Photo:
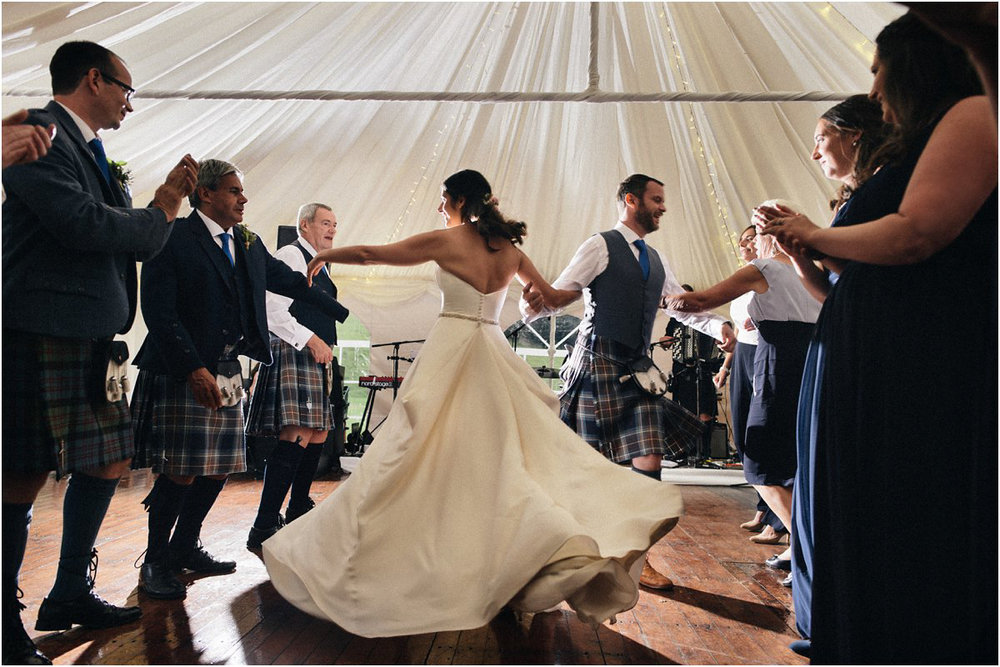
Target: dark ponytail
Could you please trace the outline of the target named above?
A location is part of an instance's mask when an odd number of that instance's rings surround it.
[[[452,175],[444,181],[444,188],[456,205],[459,198],[465,199],[460,211],[463,222],[475,225],[478,233],[483,237],[490,251],[497,251],[490,244],[491,238],[498,237],[508,240],[513,244],[521,244],[526,233],[526,223],[506,219],[498,209],[498,200],[494,197],[490,184],[479,172],[472,170],[463,170]]]

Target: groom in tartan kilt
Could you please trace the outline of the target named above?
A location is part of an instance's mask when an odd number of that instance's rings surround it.
[[[659,228],[659,219],[665,211],[663,183],[646,175],[634,174],[620,183],[617,195],[619,221],[613,229],[592,236],[583,243],[553,286],[557,291],[557,302],[544,305],[540,292],[527,285],[522,295],[521,312],[529,319],[554,313],[582,296],[585,300],[585,312],[573,350],[560,373],[565,386],[561,397],[561,418],[613,462],[630,465],[638,473],[660,480],[661,460],[667,447],[674,451],[700,439],[703,427],[697,418],[673,402],[644,392],[632,380],[622,381],[629,373],[628,362],[647,356],[654,319],[663,296],[681,291],[680,285],[656,250],[647,246],[643,237]],[[712,313],[668,313],[720,341],[724,349],[735,345],[735,335],[730,324]],[[672,587],[672,582],[646,562],[639,582],[648,588],[664,589]]]

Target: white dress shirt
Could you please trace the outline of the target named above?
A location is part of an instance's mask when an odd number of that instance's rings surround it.
[[[607,244],[601,234],[595,234],[587,239],[578,249],[568,265],[552,285],[556,289],[584,292],[584,300],[589,299],[589,285],[595,278],[606,270],[609,260]],[[666,309],[667,313],[683,323],[713,337],[718,340],[722,339],[722,326],[725,322],[724,318],[712,313],[687,313]],[[662,296],[684,292],[665,259],[661,254],[660,259],[665,272],[665,278],[661,293]],[[621,234],[638,262],[639,250],[633,243],[640,238],[637,233],[619,221],[613,229]],[[520,302],[520,309],[525,320],[529,322],[540,317],[555,314],[560,311],[545,308],[535,316],[527,316],[526,303],[522,298]]]
[[[291,345],[297,350],[302,350],[315,333],[298,322],[289,312],[293,299],[268,291],[266,295],[266,308],[269,331],[283,341]],[[307,263],[300,250],[292,244],[288,244],[276,251],[274,257],[285,263],[293,270],[305,275],[307,268]],[[297,240],[306,250],[310,255],[314,256],[318,253],[306,240],[299,236]]]
[[[77,126],[82,135],[84,142],[88,144],[94,139],[99,137],[90,127],[86,122],[71,109],[62,103],[57,101],[56,103],[67,113]]]
[[[230,245],[229,250],[232,256],[235,266],[237,254],[235,250],[235,245],[237,242],[234,232],[235,227],[229,229],[228,232],[217,223],[206,215],[201,211],[196,209],[195,211],[202,220],[215,243],[222,251],[222,240],[219,235],[225,233],[229,233],[230,237],[229,241]]]

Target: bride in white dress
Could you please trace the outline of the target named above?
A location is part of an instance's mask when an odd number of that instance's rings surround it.
[[[512,277],[551,289],[519,248],[525,225],[502,218],[485,177],[468,169],[446,179],[439,209],[447,227],[384,246],[354,246],[321,251],[308,266],[311,277],[326,263],[413,265],[434,260],[442,296],[442,311],[399,390],[391,412],[353,474],[314,509],[263,543],[264,561],[277,591],[296,607],[367,638],[475,628],[488,623],[506,604],[520,611],[543,611],[565,601],[585,622],[600,623],[634,606],[638,599],[637,583],[646,550],[674,526],[683,506],[677,488],[645,478],[608,461],[559,420],[556,395],[509,346],[497,321]]]

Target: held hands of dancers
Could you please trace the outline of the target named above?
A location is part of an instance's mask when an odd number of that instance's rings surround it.
[[[680,312],[700,312],[701,309],[690,300],[685,298],[690,293],[686,292],[676,294],[668,295],[661,298],[660,309],[672,310]]]
[[[39,125],[23,124],[28,116],[28,111],[23,109],[3,119],[3,137],[2,164],[3,168],[16,164],[24,164],[32,162],[47,154],[56,133],[56,127],[53,123],[46,127]]]
[[[806,216],[780,205],[776,207],[765,206],[754,209],[753,219],[759,233],[774,236],[785,253],[791,256],[798,255],[807,256],[814,259],[819,259],[823,255],[813,249],[813,237],[821,229],[809,220]]]
[[[583,292],[553,288],[537,275],[539,281],[536,285],[536,280],[530,280],[524,284],[521,296],[525,304],[527,315],[533,318],[546,311],[556,312],[581,297]],[[537,274],[532,266],[531,271]]]
[[[190,154],[186,154],[169,173],[164,183],[158,187],[150,206],[162,209],[167,216],[168,222],[172,222],[176,217],[179,211],[181,203],[194,191],[197,180],[199,165]]]
[[[529,282],[522,288],[522,297],[526,303],[529,313],[533,315],[541,312],[544,306],[544,300],[541,292],[533,289],[533,283]]]

